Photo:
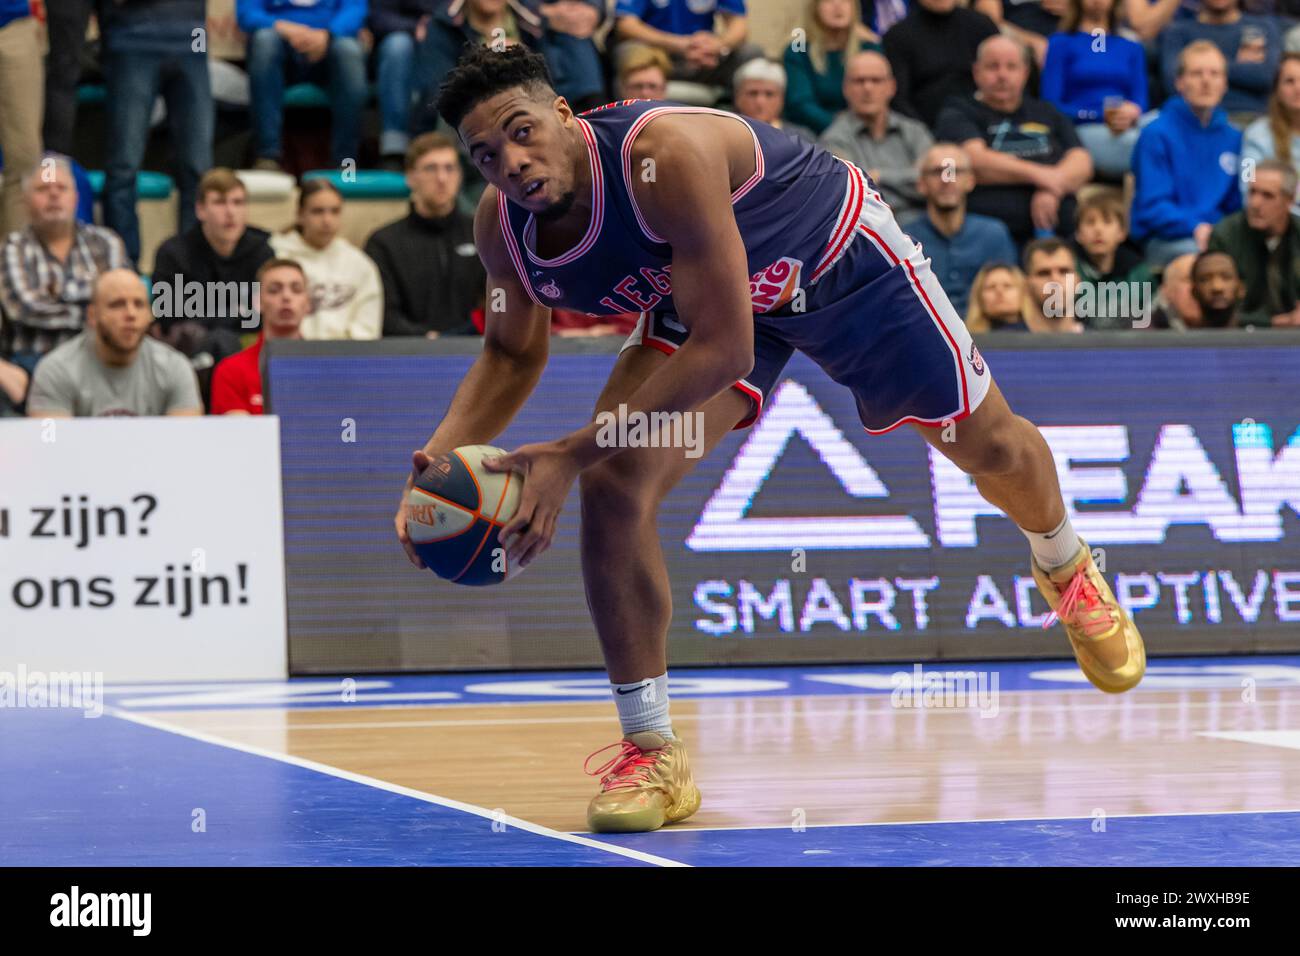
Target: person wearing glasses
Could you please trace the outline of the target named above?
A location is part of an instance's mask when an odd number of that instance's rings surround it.
[[[926,203],[924,213],[904,227],[931,260],[931,269],[940,281],[957,311],[965,315],[972,284],[981,267],[989,261],[1015,262],[1019,257],[1007,226],[999,219],[967,212],[967,197],[976,183],[969,155],[956,143],[942,142],[933,145],[920,159],[917,188]]]

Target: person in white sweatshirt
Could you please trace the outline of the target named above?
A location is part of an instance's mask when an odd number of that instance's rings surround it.
[[[272,236],[270,242],[277,257],[293,259],[302,265],[308,280],[313,309],[303,322],[301,332],[304,339],[378,339],[382,334],[383,311],[382,281],[377,266],[365,253],[339,235],[343,198],[335,186],[326,179],[314,179],[303,182],[299,198],[296,224],[293,229]]]

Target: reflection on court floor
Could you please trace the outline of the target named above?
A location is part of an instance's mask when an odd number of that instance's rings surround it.
[[[19,785],[0,788],[0,861],[11,864],[295,865],[402,864],[505,865],[1300,865],[1300,657],[1154,660],[1139,690],[1112,698],[1079,681],[1072,662],[687,670],[673,674],[673,720],[690,749],[705,803],[695,818],[657,833],[617,836],[585,834],[584,811],[596,783],[581,772],[583,757],[620,736],[604,677],[597,673],[311,678],[283,682],[106,687],[105,715],[94,720],[68,708],[13,708],[0,712],[0,757]]]

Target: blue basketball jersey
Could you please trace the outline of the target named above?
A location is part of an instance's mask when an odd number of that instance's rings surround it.
[[[576,119],[586,143],[591,170],[593,205],[588,229],[577,245],[558,257],[546,259],[536,254],[536,220],[530,212],[502,197],[498,210],[509,253],[525,286],[537,303],[598,315],[651,311],[675,312],[671,299],[671,247],[648,227],[632,194],[633,178],[650,173],[633,167],[632,146],[637,134],[655,117],[667,114],[710,113],[744,123],[753,138],[756,172],[731,195],[733,210],[747,255],[753,311],[757,314],[774,312],[790,302],[800,288],[809,289],[844,253],[851,239],[863,199],[862,178],[849,165],[823,149],[762,122],[717,109],[685,106],[650,100],[625,100],[580,113]]]

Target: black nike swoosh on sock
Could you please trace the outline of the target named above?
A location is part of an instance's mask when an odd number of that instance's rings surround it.
[[[653,682],[646,682],[648,683],[626,690],[620,688],[616,688],[616,693],[623,695],[629,694],[643,689],[646,687],[651,686]]]

